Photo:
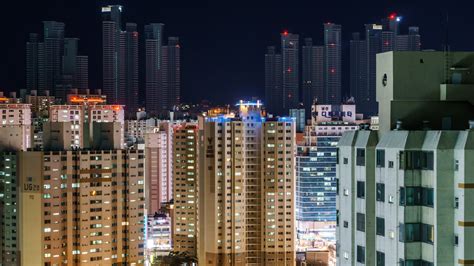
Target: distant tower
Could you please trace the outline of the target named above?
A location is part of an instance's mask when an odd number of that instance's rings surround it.
[[[323,100],[324,94],[324,46],[313,46],[312,39],[310,38],[305,38],[304,43],[302,47],[302,89],[302,101],[304,105],[305,109],[306,118],[311,118],[311,107],[315,99]]]
[[[103,19],[102,29],[103,33],[103,89],[107,97],[109,103],[125,105],[127,116],[135,116],[138,106],[138,38],[137,25],[134,23],[126,23],[126,31],[122,31],[121,24],[121,20],[122,6],[116,5],[102,7]]]
[[[354,97],[359,111],[366,116],[372,116],[377,114],[378,110],[378,104],[376,101],[376,54],[389,51],[419,51],[421,47],[419,29],[418,27],[409,27],[408,34],[402,35],[399,28],[402,18],[393,13],[381,20],[381,24],[365,24],[365,40],[360,39],[359,32],[352,36],[350,55],[351,59],[350,65],[351,77],[351,93]]]
[[[138,67],[138,40],[139,36],[137,30],[137,25],[134,23],[126,23],[126,31],[121,33],[121,52],[122,62],[120,65],[120,70],[123,71],[120,75],[120,88],[122,89],[121,94],[125,98],[120,98],[119,101],[125,104],[125,108],[129,117],[134,117],[138,109],[139,90],[138,85],[139,80]]]
[[[43,72],[44,70],[44,87],[39,90],[48,90],[55,91],[56,85],[61,84],[62,74],[62,59],[64,48],[64,34],[65,24],[61,22],[51,21],[44,21],[44,65]]]
[[[42,68],[44,65],[44,43],[40,42],[39,35],[35,33],[30,33],[29,40],[26,44],[26,88],[28,91],[35,90],[44,90],[45,85],[40,83],[44,82],[44,77],[41,76],[42,72]]]
[[[290,33],[284,31],[281,35],[281,48],[282,66],[283,70],[282,75],[283,101],[283,107],[284,115],[287,115],[289,110],[298,106],[299,100],[299,35]]]
[[[180,46],[178,37],[169,37],[167,45],[162,47],[162,73],[161,77],[162,81],[160,87],[160,95],[162,99],[160,103],[159,108],[163,113],[170,110],[180,103],[180,95],[181,85],[180,78],[181,74],[180,67]]]
[[[276,53],[276,50],[274,46],[269,46],[265,55],[265,99],[267,107],[267,111],[272,114],[283,114],[283,99],[282,76],[282,59],[281,54]]]
[[[341,88],[342,56],[342,52],[341,25],[330,23],[324,23],[324,43],[325,47],[324,76],[325,81],[324,96],[322,103],[327,104],[341,104]]]
[[[161,76],[162,60],[162,41],[164,24],[158,23],[153,23],[145,26],[146,69],[145,68],[146,76],[146,110],[148,114],[157,115],[160,113],[160,100],[162,95],[160,95]]]
[[[109,103],[117,103],[123,104],[125,103],[120,101],[126,95],[122,95],[120,89],[119,70],[121,61],[120,50],[121,20],[122,6],[116,5],[102,7],[103,20],[102,24],[103,66],[103,90],[107,97]]]

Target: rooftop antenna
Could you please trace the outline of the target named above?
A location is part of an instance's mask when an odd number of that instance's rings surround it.
[[[445,65],[444,74],[445,84],[450,84],[451,82],[451,75],[450,70],[452,63],[452,55],[450,50],[449,39],[449,16],[447,12],[446,14],[444,24],[445,29],[445,33],[443,46],[445,61]]]

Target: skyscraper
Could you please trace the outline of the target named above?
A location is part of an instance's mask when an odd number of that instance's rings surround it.
[[[49,21],[43,21],[44,28],[43,37],[41,42],[39,35],[34,33],[30,34],[29,41],[27,42],[26,61],[26,86],[28,91],[36,90],[38,94],[42,96],[46,95],[48,91],[57,98],[65,102],[67,97],[68,92],[72,89],[88,89],[88,57],[78,55],[78,38],[65,38],[65,26],[63,22]]]
[[[283,99],[282,76],[282,61],[281,54],[276,53],[276,49],[273,45],[269,47],[267,47],[267,51],[265,55],[265,94],[266,108],[269,113],[274,114],[283,114]]]
[[[162,47],[162,54],[161,83],[159,92],[161,97],[161,100],[158,108],[162,112],[171,111],[174,107],[180,103],[181,85],[181,69],[180,71],[181,64],[180,51],[181,47],[180,46],[178,37],[169,37],[167,45]]]
[[[121,45],[120,50],[123,61],[120,65],[121,72],[120,75],[120,85],[124,90],[125,98],[121,100],[125,105],[128,115],[134,117],[138,108],[139,92],[138,55],[138,38],[137,25],[134,23],[126,23],[126,31],[121,33]]]
[[[112,6],[107,6],[102,8],[103,18],[102,26],[103,64],[103,89],[110,103],[117,103],[124,104],[123,100],[125,96],[121,88],[119,78],[122,58],[120,50],[121,28],[121,18],[122,6],[114,5]]]
[[[282,69],[283,109],[284,113],[280,113],[279,115],[287,115],[290,109],[297,107],[299,102],[299,35],[297,34],[289,33],[288,31],[284,31],[281,35],[281,47]]]
[[[89,89],[88,82],[88,56],[78,56],[78,43],[79,39],[75,38],[64,38],[64,53],[62,57],[62,76],[61,83],[56,85],[55,96],[66,102],[68,93],[70,93],[71,89]]]
[[[311,38],[305,38],[304,43],[302,47],[302,89],[303,102],[305,109],[306,114],[306,118],[311,118],[311,108],[315,100],[323,101],[324,99],[324,46],[314,46]]]
[[[408,35],[400,35],[400,24],[403,18],[393,13],[381,20],[381,24],[365,24],[365,38],[363,41],[358,33],[353,34],[353,38],[351,41],[350,60],[350,74],[351,80],[350,87],[351,93],[355,98],[359,111],[366,116],[372,116],[377,114],[378,109],[376,99],[376,87],[375,72],[376,64],[375,62],[376,54],[389,51],[416,51],[420,50],[420,36],[418,27],[409,27]]]
[[[160,92],[161,85],[162,53],[163,32],[164,24],[158,23],[153,23],[145,26],[145,36],[146,72],[146,110],[148,114],[157,115],[161,113],[160,102],[162,96]]]
[[[44,21],[44,31],[43,35],[44,39],[44,69],[43,69],[45,77],[45,89],[54,91],[57,85],[61,83],[62,79],[62,61],[64,49],[64,36],[65,24],[61,22],[51,21]]]
[[[44,65],[44,43],[40,41],[39,35],[35,33],[30,33],[28,41],[26,45],[26,89],[29,91],[34,90],[43,92],[45,90],[44,78],[42,69]]]
[[[324,23],[324,45],[325,49],[324,60],[324,80],[325,84],[324,89],[324,98],[322,102],[324,104],[340,104],[342,99],[341,97],[342,81],[342,48],[341,25],[330,23]]]

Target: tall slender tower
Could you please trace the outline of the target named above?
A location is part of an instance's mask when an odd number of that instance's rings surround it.
[[[38,34],[34,33],[30,33],[29,40],[26,45],[26,87],[28,91],[35,90],[44,90],[44,77],[41,76],[42,72],[41,70],[44,65],[44,43],[40,42],[40,38]]]
[[[287,115],[289,110],[298,106],[299,100],[299,35],[290,33],[285,30],[281,35],[281,42],[282,64],[282,77],[283,99],[283,108],[284,114],[279,115]]]
[[[51,21],[44,21],[44,68],[43,68],[45,80],[44,89],[47,90],[55,91],[56,85],[61,84],[62,74],[62,59],[64,48],[64,34],[65,24],[61,22]]]
[[[342,52],[341,25],[336,24],[332,23],[324,23],[324,44],[325,48],[324,73],[325,86],[324,90],[324,97],[323,104],[341,104],[341,91],[342,85],[341,81],[342,75]]]
[[[267,110],[269,113],[276,114],[283,114],[283,99],[282,76],[282,61],[281,54],[276,53],[276,50],[274,46],[269,46],[265,55],[265,91]]]
[[[146,112],[152,115],[158,115],[160,112],[160,99],[162,95],[160,93],[161,78],[162,58],[162,41],[164,24],[158,23],[153,23],[145,26],[146,71]]]
[[[126,31],[121,33],[121,44],[120,83],[119,89],[121,89],[120,93],[121,97],[119,101],[125,103],[128,116],[134,116],[138,108],[138,102],[139,94],[138,81],[139,77],[138,70],[138,38],[137,25],[134,23],[126,23]]]
[[[160,87],[160,91],[161,99],[159,107],[162,113],[171,110],[180,103],[180,94],[181,86],[180,77],[181,73],[180,68],[180,46],[178,37],[169,37],[167,45],[162,47],[162,73],[161,77],[162,81]]]
[[[310,118],[311,114],[311,106],[315,100],[323,100],[324,94],[323,95],[324,87],[324,46],[313,46],[312,39],[307,37],[303,46],[302,47],[302,90],[303,102],[305,109],[306,118]]]
[[[119,100],[124,98],[122,94],[121,96],[120,89],[119,70],[121,61],[120,50],[121,20],[122,6],[116,5],[112,5],[108,6],[102,7],[103,20],[102,24],[103,66],[103,88],[104,92],[107,96],[109,103],[115,103],[125,104]]]

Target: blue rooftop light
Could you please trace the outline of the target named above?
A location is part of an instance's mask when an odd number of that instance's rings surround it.
[[[257,107],[263,106],[263,104],[260,100],[254,101],[245,101],[241,100],[234,106],[259,106]]]

